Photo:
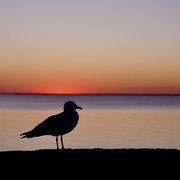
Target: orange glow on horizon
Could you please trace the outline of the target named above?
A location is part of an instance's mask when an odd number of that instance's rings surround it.
[[[176,94],[180,95],[180,87],[172,87],[174,88],[166,87],[150,87],[132,88],[122,88],[111,90],[106,90],[106,88],[103,89],[99,88],[99,89],[94,87],[94,88],[89,89],[83,88],[65,87],[49,87],[51,86],[45,87],[45,86],[40,88],[38,87],[34,88],[30,88],[28,89],[24,87],[25,88],[11,88],[11,90],[7,89],[5,89],[2,91],[0,93],[7,93],[28,94]]]

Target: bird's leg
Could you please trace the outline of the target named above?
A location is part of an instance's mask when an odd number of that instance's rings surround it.
[[[62,134],[61,136],[61,139],[62,149],[64,149],[63,138]]]
[[[58,140],[58,136],[56,136],[56,139],[57,149],[59,149]]]

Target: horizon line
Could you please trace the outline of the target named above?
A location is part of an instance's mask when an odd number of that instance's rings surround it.
[[[148,96],[146,95],[153,96],[180,96],[180,93],[0,93],[0,95],[144,95]]]

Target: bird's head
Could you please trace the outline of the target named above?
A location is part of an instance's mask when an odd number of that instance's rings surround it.
[[[65,101],[64,107],[64,111],[73,111],[77,109],[81,109],[82,111],[82,107],[76,105],[76,103],[72,101],[67,101],[66,103]]]

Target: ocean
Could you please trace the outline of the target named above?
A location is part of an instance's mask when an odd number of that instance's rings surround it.
[[[79,122],[76,128],[71,132],[63,136],[64,144],[65,148],[77,149],[84,148],[106,148],[111,149],[134,148],[153,148],[180,149],[180,96],[176,95],[172,96],[173,95],[40,95],[8,94],[0,94],[0,151],[25,150],[56,149],[56,144],[55,137],[51,136],[45,136],[28,139],[20,139],[20,135],[21,133],[32,129],[46,118],[52,115],[63,111],[64,102],[71,100],[75,101],[77,105],[82,107],[84,110],[78,110],[79,116]]]

